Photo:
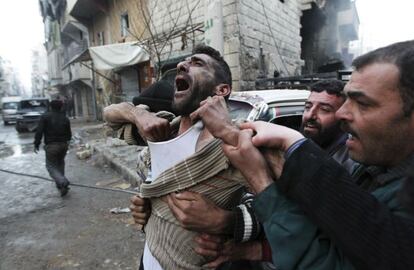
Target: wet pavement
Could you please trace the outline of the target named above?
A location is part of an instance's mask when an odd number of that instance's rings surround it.
[[[0,172],[0,269],[10,270],[20,269],[138,269],[138,260],[143,248],[144,236],[133,223],[130,214],[111,214],[109,210],[116,207],[128,207],[130,194],[82,188],[73,186],[66,197],[61,198],[53,183],[34,178]],[[34,133],[17,134],[12,125],[4,127],[1,123],[0,128],[0,168],[17,172],[41,176],[49,178],[45,166],[43,149],[36,155],[33,151],[32,145]],[[75,149],[71,148],[66,159],[66,175],[71,182],[94,186],[113,187],[120,184],[125,184],[124,180],[107,166],[103,164],[100,158],[95,156],[87,160],[78,160],[75,155]]]

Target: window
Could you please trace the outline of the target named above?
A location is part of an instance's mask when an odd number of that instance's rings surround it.
[[[105,43],[104,35],[104,31],[100,32],[98,32],[97,35],[97,45],[100,46],[104,45]]]
[[[125,13],[121,15],[121,36],[124,37],[128,35],[129,23],[129,18],[127,13]]]

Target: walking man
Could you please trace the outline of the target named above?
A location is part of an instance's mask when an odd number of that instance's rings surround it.
[[[54,180],[58,189],[60,192],[61,196],[65,196],[69,189],[69,182],[64,173],[65,161],[64,161],[68,147],[68,142],[71,138],[72,134],[71,133],[70,121],[62,110],[63,101],[58,100],[53,100],[50,104],[50,111],[42,115],[35,134],[34,149],[35,153],[38,153],[42,137],[44,137],[44,147],[46,155],[46,167],[50,175]]]

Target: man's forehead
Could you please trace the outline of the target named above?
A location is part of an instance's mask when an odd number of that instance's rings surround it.
[[[206,62],[212,62],[214,59],[210,56],[206,54],[202,53],[198,53],[194,54],[186,58],[186,60],[198,59],[202,60]]]
[[[330,94],[326,91],[319,92],[313,91],[311,91],[311,92],[307,100],[307,101],[312,102],[331,103],[343,102],[344,98],[340,96],[338,96],[334,94]]]

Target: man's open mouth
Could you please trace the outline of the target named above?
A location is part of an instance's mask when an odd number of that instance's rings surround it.
[[[181,78],[176,78],[175,83],[176,83],[176,87],[177,91],[183,91],[188,90],[190,86],[189,84],[184,78],[180,77]]]

